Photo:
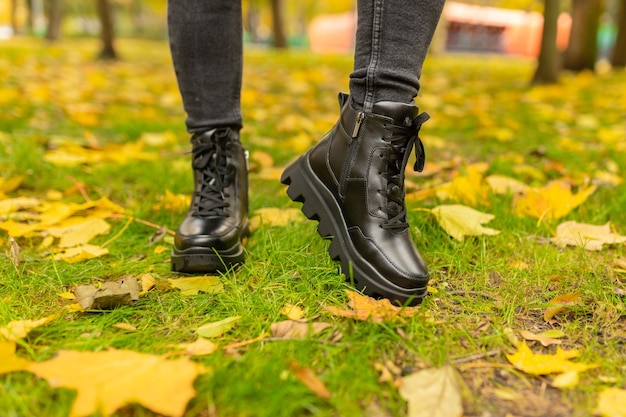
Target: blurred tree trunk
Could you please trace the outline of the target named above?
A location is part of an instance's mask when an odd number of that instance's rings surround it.
[[[612,54],[611,58],[611,62],[612,66],[617,67],[626,67],[626,0],[621,0],[619,9],[616,21],[617,21],[618,31],[616,40]]]
[[[271,0],[272,23],[273,37],[274,46],[277,48],[287,48],[286,34],[285,36],[283,13],[283,0]]]
[[[20,33],[20,29],[18,25],[17,18],[17,0],[11,0],[10,9],[10,15],[11,27],[14,34],[16,34]]]
[[[47,0],[45,9],[47,20],[47,26],[45,38],[50,41],[54,41],[59,39],[61,26],[62,16],[62,0]]]
[[[565,52],[563,63],[563,68],[568,70],[579,71],[587,69],[594,70],[597,54],[597,34],[599,26],[599,20],[602,8],[600,0],[572,0],[572,24],[568,46]]]
[[[252,43],[261,43],[261,38],[259,34],[259,24],[260,18],[259,7],[257,3],[252,1],[248,3],[246,15],[246,19],[247,29],[251,39]]]
[[[538,58],[538,65],[531,84],[545,84],[556,83],[558,80],[558,75],[560,67],[560,58],[556,42],[557,36],[558,18],[560,10],[560,0],[545,0],[544,13],[544,21],[542,33],[542,37],[540,54]]]
[[[113,60],[118,58],[114,45],[114,26],[112,8],[109,0],[97,0],[97,10],[101,28],[102,49],[100,53],[100,58],[105,59]]]

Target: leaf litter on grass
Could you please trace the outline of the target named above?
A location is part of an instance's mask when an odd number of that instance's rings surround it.
[[[494,252],[498,258],[501,252],[491,246],[491,239],[498,239],[498,246],[507,232],[521,240],[508,242],[511,247],[517,247],[528,231],[511,217],[519,211],[522,217],[536,218],[545,225],[550,234],[557,216],[569,216],[577,221],[605,222],[610,218],[616,229],[611,231],[620,238],[616,231],[624,224],[619,218],[608,215],[590,219],[592,212],[597,211],[598,201],[588,201],[589,197],[600,198],[593,188],[606,190],[620,185],[621,176],[619,163],[611,164],[610,159],[591,167],[584,173],[574,171],[575,167],[557,152],[564,150],[584,159],[589,152],[599,151],[605,155],[614,155],[619,162],[619,152],[624,151],[623,139],[626,125],[622,122],[613,122],[620,119],[623,106],[611,88],[590,98],[583,108],[570,97],[581,97],[580,88],[596,81],[586,76],[570,77],[559,86],[543,88],[519,89],[515,83],[504,88],[494,88],[495,80],[507,77],[486,77],[484,69],[492,70],[492,65],[499,65],[499,72],[506,65],[481,62],[479,75],[472,74],[472,66],[464,64],[444,65],[438,74],[429,74],[432,87],[438,83],[446,93],[436,96],[431,93],[429,104],[434,112],[440,115],[434,119],[441,121],[442,132],[435,126],[425,139],[428,148],[437,150],[441,157],[439,161],[428,160],[429,165],[436,174],[432,177],[412,177],[408,183],[411,188],[406,200],[412,204],[417,193],[423,192],[425,207],[434,207],[442,204],[437,199],[465,205],[475,210],[494,212],[502,235],[484,240],[485,253],[480,255],[480,264],[471,261],[477,272],[462,269],[459,253],[450,254],[450,247],[454,252],[459,246],[447,246],[436,241],[429,242],[425,254],[431,258],[434,266],[432,272],[437,284],[448,284],[462,276],[463,285],[471,285],[483,266],[491,268],[490,262],[495,262],[489,253]],[[88,166],[96,164],[120,164],[134,159],[133,154],[141,155],[148,162],[160,153],[163,145],[171,140],[164,136],[143,134],[138,142],[116,147],[99,140],[89,131],[110,120],[132,118],[133,122],[154,123],[161,108],[170,111],[181,106],[173,83],[164,83],[162,75],[155,77],[148,71],[139,71],[142,75],[141,80],[126,81],[122,76],[127,73],[134,73],[126,63],[108,69],[105,77],[100,67],[88,66],[84,69],[91,75],[86,81],[79,77],[73,80],[58,76],[63,73],[76,74],[76,66],[65,64],[61,70],[51,65],[42,65],[36,69],[25,67],[24,74],[38,74],[27,87],[28,96],[35,104],[46,102],[55,96],[63,115],[86,131],[83,138],[65,142],[59,138],[48,141],[48,149],[47,158],[58,158],[56,162],[81,163],[75,169],[84,169],[86,176],[90,175]],[[264,58],[265,65],[258,65],[251,74],[251,84],[244,85],[242,100],[250,120],[246,130],[258,148],[252,151],[253,172],[252,180],[265,178],[275,180],[280,169],[274,162],[293,157],[293,153],[308,148],[336,117],[335,103],[323,104],[323,99],[310,99],[320,90],[337,88],[323,65],[318,65],[310,71],[298,68],[301,80],[294,84],[285,74],[289,71],[276,71],[271,61]],[[23,233],[15,238],[23,250],[21,254],[12,258],[19,261],[27,258],[36,249],[44,254],[47,250],[57,255],[65,251],[60,243],[62,236],[43,235],[27,236],[30,227],[39,221],[42,213],[37,207],[57,201],[68,204],[66,193],[49,193],[43,190],[20,189],[23,178],[11,177],[0,181],[0,222],[14,221],[12,232]],[[374,303],[366,307],[353,303],[343,306],[324,300],[321,307],[332,316],[331,324],[342,329],[342,321],[355,325],[350,320],[399,323],[405,326],[413,326],[421,320],[411,318],[410,309],[405,315]],[[456,153],[457,145],[446,129],[451,131],[448,120],[454,120],[454,126],[463,136],[463,143],[482,153],[472,138],[478,138],[485,147],[495,143],[510,145],[511,152],[493,158],[493,164],[472,164],[481,155],[470,155],[467,159],[457,156],[446,156]],[[516,287],[515,293],[507,293],[507,285],[512,287],[516,283],[514,275],[532,276],[537,271],[539,260],[532,262],[524,256],[523,247],[516,261],[525,268],[515,268],[509,276],[502,276],[503,285],[498,286],[498,300],[513,300],[507,319],[516,320],[524,310],[515,302],[526,295]],[[460,323],[464,317],[478,312],[469,305],[445,304],[445,292],[440,297],[434,293],[419,310],[418,316],[445,313],[457,315]],[[325,367],[325,360],[314,356],[315,365],[298,365],[298,369],[303,369],[302,378],[314,386],[315,378],[322,379],[331,386],[333,373]],[[155,204],[158,214],[185,210],[188,205],[188,196],[164,191],[166,196]],[[273,311],[273,318],[280,312],[291,319],[279,323],[280,327],[288,325],[307,330],[305,338],[315,336],[314,330],[327,325],[312,318],[302,324],[296,309],[290,313]],[[519,390],[520,395],[528,400],[528,407],[539,410],[551,402],[558,403],[561,398],[549,392],[544,396],[542,391]],[[185,356],[200,352],[210,355],[218,341],[199,338],[195,341],[177,347]],[[267,211],[263,217],[269,218],[265,226],[281,225],[288,226],[295,221],[304,220],[298,209],[290,219],[279,206],[275,213]],[[30,128],[45,131],[46,126],[54,126],[53,120],[41,109],[24,116]],[[625,268],[619,261],[623,248],[618,241],[611,243],[609,259],[616,260],[609,272],[616,274],[615,281]],[[437,335],[444,333],[451,344],[459,341],[451,322],[438,325]],[[405,343],[410,343],[413,337],[423,336],[420,329],[400,326],[396,331],[402,335]],[[463,349],[493,343],[493,334],[486,332],[488,339],[477,333],[475,339],[464,344]],[[228,298],[223,289],[214,293],[215,286],[209,284],[206,291],[217,295],[209,298],[212,307],[219,305],[221,297]],[[265,281],[274,283],[275,274],[262,271],[250,289],[256,291],[256,284],[264,285]],[[426,357],[440,339],[436,336],[434,341],[420,339],[420,352]],[[308,94],[288,94],[281,100],[277,100],[276,92],[283,85]],[[85,246],[109,233],[104,227],[92,228],[101,232],[92,236],[84,234]],[[526,142],[532,142],[535,136],[546,142],[547,152],[539,148],[529,150]],[[508,408],[497,401],[493,402],[514,415],[534,415],[532,410]],[[493,386],[492,378],[485,378],[475,391],[480,396]],[[564,373],[563,381],[554,384],[567,387],[581,374],[577,372],[573,375]],[[403,365],[406,360],[400,348],[392,352],[384,352]],[[600,415],[611,415],[604,406],[604,397],[599,397],[596,411]],[[72,229],[82,236],[81,227],[78,222],[73,225],[53,226],[58,229]],[[531,115],[533,121],[527,133],[517,135],[527,123],[521,119]],[[550,322],[553,326],[557,317],[562,328],[568,325],[561,310]],[[599,386],[591,381],[592,376],[585,373],[579,381],[595,388]],[[586,341],[584,334],[565,342],[578,346]],[[284,299],[298,300],[297,305],[314,310],[314,304],[302,303],[292,295]],[[84,262],[88,258],[79,253],[75,256],[70,254],[68,259]],[[545,342],[553,348],[553,342],[540,333],[538,343]],[[596,114],[582,114],[590,108],[607,110]],[[513,199],[510,209],[500,209],[501,203]],[[64,240],[68,245],[78,240],[70,233]],[[528,284],[529,291],[536,291],[531,276],[524,284]],[[264,126],[276,125],[271,135],[263,131]],[[285,145],[280,156],[272,151],[280,144]],[[320,388],[313,388],[313,392],[321,398],[326,396]],[[99,86],[109,88],[94,88],[89,84],[92,79],[98,80]],[[530,385],[539,387],[539,378],[529,378]],[[560,189],[552,189],[554,181],[567,184]],[[165,290],[161,279],[157,277],[157,291]],[[347,332],[348,343],[361,342]],[[289,336],[298,339],[305,332],[299,330]],[[387,393],[376,392],[376,398],[388,399]],[[246,345],[260,339],[255,338],[236,343]],[[301,114],[314,114],[318,116],[313,121]],[[571,250],[566,248],[561,253],[566,260]],[[81,150],[69,147],[72,142],[80,144]],[[333,406],[341,405],[341,399],[334,397]],[[183,300],[190,306],[195,301],[194,297]],[[535,323],[544,324],[539,315],[533,318]],[[614,409],[619,402],[609,401],[609,407]],[[66,172],[67,166],[58,165],[61,173]],[[19,112],[21,104],[15,102],[14,109]],[[583,232],[583,240],[592,241],[587,234]],[[18,347],[17,355],[23,355],[25,350]],[[220,317],[238,314],[235,310]],[[58,265],[63,275],[66,265]],[[214,319],[202,316],[200,322]],[[431,356],[439,357],[443,354],[437,351]],[[100,218],[108,223],[111,219],[104,216]],[[563,269],[563,264],[556,264],[554,268]],[[496,323],[491,323],[490,331],[497,327]],[[498,381],[503,381],[503,375],[497,374]],[[281,299],[275,310],[285,303]],[[545,407],[542,409],[553,411],[557,408]],[[286,58],[280,57],[281,62],[289,63]],[[7,238],[1,238],[3,245],[7,244]],[[508,265],[513,263],[503,259],[502,263]],[[358,323],[366,329],[369,323]],[[266,294],[274,294],[275,286]],[[372,365],[363,360],[363,367]],[[61,83],[51,82],[58,79],[65,80]],[[310,274],[316,274],[319,269],[313,269]],[[409,328],[415,331],[415,335],[409,334]],[[615,120],[609,125],[608,121],[614,116]],[[385,341],[385,335],[380,334],[381,341]],[[504,386],[500,395],[506,395]],[[424,189],[428,183],[432,190]],[[553,415],[566,415],[556,411]],[[245,405],[239,410],[244,414]],[[126,88],[114,88],[118,84]],[[280,138],[273,137],[278,131]],[[168,301],[159,300],[159,305]],[[551,194],[561,196],[554,199]],[[569,102],[562,102],[566,96]],[[37,270],[37,266],[28,266]]]

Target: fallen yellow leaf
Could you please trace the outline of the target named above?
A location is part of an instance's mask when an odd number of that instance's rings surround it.
[[[549,302],[549,305],[544,312],[544,319],[546,322],[550,320],[557,314],[565,310],[567,307],[572,306],[577,304],[579,300],[581,292],[577,291],[578,292],[557,296]]]
[[[604,417],[626,417],[626,390],[615,388],[606,388],[599,393],[598,398],[597,405],[593,412],[597,415]]]
[[[558,347],[555,354],[534,354],[528,347],[525,342],[518,343],[518,351],[513,354],[506,354],[507,359],[515,368],[532,375],[543,375],[561,373],[573,371],[580,372],[596,367],[598,365],[571,362],[570,359],[577,357],[580,353],[575,350],[564,351]]]
[[[554,181],[542,188],[530,188],[523,196],[516,199],[514,205],[514,213],[520,216],[528,216],[540,219],[554,220],[565,216],[586,201],[589,196],[596,190],[596,186],[592,185],[582,188],[575,194],[572,193],[570,184],[565,181]]]
[[[491,175],[485,178],[486,182],[494,193],[502,195],[513,194],[511,195],[520,194],[526,192],[530,187],[524,183],[516,179],[510,177],[498,175]]]
[[[287,303],[281,308],[280,313],[286,316],[291,320],[299,320],[303,318],[305,313],[304,312],[304,311],[301,307]]]
[[[16,341],[25,338],[31,330],[46,324],[59,317],[59,314],[54,314],[38,320],[29,320],[11,321],[4,327],[0,327],[0,340],[11,341]]]
[[[604,244],[617,244],[626,242],[626,236],[619,235],[612,232],[610,222],[603,225],[595,225],[579,223],[574,221],[569,221],[560,224],[556,230],[556,236],[550,239],[553,243],[562,248],[569,246],[577,246],[589,250],[602,250]]]
[[[213,353],[218,350],[218,345],[200,336],[197,340],[191,343],[182,343],[176,345],[177,349],[182,350],[184,354],[195,356],[204,356],[209,355]]]
[[[463,409],[457,372],[452,366],[447,365],[440,368],[432,368],[419,371],[402,378],[399,390],[400,395],[408,402],[408,417],[461,417],[463,414]]]
[[[113,327],[118,328],[124,330],[130,331],[132,332],[137,331],[137,327],[129,324],[127,323],[116,323],[118,324],[114,324]]]
[[[15,355],[16,347],[16,343],[13,341],[0,341],[0,375],[7,373],[19,371],[27,370],[30,364],[30,361],[20,358]]]
[[[215,322],[207,323],[200,326],[195,331],[198,335],[205,338],[216,337],[220,336],[225,333],[232,329],[236,323],[242,317],[238,316],[234,316]]]
[[[461,205],[440,205],[431,210],[441,227],[454,238],[460,241],[466,236],[495,235],[501,232],[497,230],[483,227],[482,224],[486,223],[492,220],[496,216],[489,214],[483,213],[469,207]]]
[[[69,248],[63,252],[56,254],[54,257],[55,260],[63,260],[69,263],[74,263],[79,262],[85,260],[91,259],[105,255],[109,253],[108,249],[93,245],[86,244],[78,247]]]
[[[256,230],[262,225],[266,227],[281,226],[285,226],[292,222],[303,221],[305,218],[300,209],[292,208],[285,208],[267,207],[255,211],[251,217],[249,223],[251,230]]]
[[[359,320],[366,320],[371,319],[375,322],[401,320],[405,317],[412,317],[420,311],[415,307],[399,307],[391,304],[389,300],[385,299],[377,300],[367,296],[362,295],[352,290],[345,290],[349,297],[348,305],[352,308],[347,310],[331,306],[325,306],[324,309],[332,314],[348,318],[353,318]]]
[[[180,278],[168,279],[169,284],[176,288],[181,290],[181,295],[186,296],[199,294],[199,292],[210,293],[217,293],[222,291],[223,287],[218,277],[214,276],[201,276],[203,277]]]
[[[560,374],[554,377],[551,385],[555,387],[564,389],[569,388],[573,388],[577,386],[580,380],[579,372],[575,371],[569,371]]]
[[[555,344],[561,344],[561,341],[555,338],[552,338],[542,334],[535,334],[529,331],[524,330],[519,333],[526,340],[533,341],[537,341],[541,343],[545,347]]]
[[[194,379],[203,372],[203,367],[191,361],[186,357],[170,361],[166,357],[124,350],[112,350],[91,352],[60,351],[53,359],[31,365],[28,370],[38,376],[47,380],[52,387],[60,387],[76,390],[77,394],[69,415],[71,417],[80,417],[100,413],[104,416],[110,416],[119,408],[130,403],[138,403],[156,413],[174,417],[183,416],[188,401],[196,395],[193,386]]]

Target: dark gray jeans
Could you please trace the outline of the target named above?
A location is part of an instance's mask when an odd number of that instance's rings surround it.
[[[237,129],[242,127],[240,100],[242,65],[242,23],[241,2],[236,0],[168,0],[168,22],[171,53],[178,82],[187,116],[186,125],[189,132],[198,132],[217,127],[229,126]],[[419,81],[423,64],[434,32],[442,11],[445,0],[358,0],[358,21],[353,72],[350,76],[350,93],[355,107],[370,111],[374,103],[385,100],[409,103],[416,97],[420,86]]]

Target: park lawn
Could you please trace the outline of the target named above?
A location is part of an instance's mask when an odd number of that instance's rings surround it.
[[[398,389],[404,375],[449,364],[461,375],[464,416],[588,416],[596,410],[599,394],[608,387],[626,389],[626,246],[609,243],[597,252],[574,246],[560,248],[549,241],[565,220],[601,226],[609,222],[615,235],[626,235],[626,187],[622,180],[626,166],[626,72],[563,74],[559,85],[529,87],[535,62],[520,58],[461,55],[430,56],[426,62],[418,105],[433,117],[421,129],[429,165],[422,176],[407,171],[408,215],[414,240],[429,265],[432,277],[428,295],[414,316],[361,320],[334,315],[327,307],[347,308],[349,285],[327,253],[328,243],[317,236],[315,223],[291,212],[300,207],[288,199],[278,179],[282,167],[316,142],[333,125],[338,113],[336,94],[347,89],[350,55],[315,55],[301,51],[285,52],[250,48],[246,51],[242,100],[245,125],[241,138],[250,152],[250,212],[262,214],[248,243],[247,264],[220,276],[222,291],[185,296],[167,285],[169,278],[179,277],[169,270],[170,233],[186,213],[184,198],[192,188],[184,116],[166,43],[120,39],[121,62],[96,62],[97,41],[68,40],[53,44],[27,39],[0,42],[0,177],[4,183],[22,177],[19,187],[0,193],[0,198],[30,197],[70,204],[106,197],[124,209],[123,214],[106,218],[112,229],[89,243],[107,248],[108,255],[73,263],[54,258],[53,248],[41,246],[42,238],[18,237],[19,263],[11,256],[9,235],[0,229],[0,329],[12,320],[33,320],[60,314],[17,342],[17,356],[35,362],[47,361],[63,350],[99,352],[111,348],[155,354],[171,354],[173,345],[194,342],[199,325],[240,316],[233,329],[211,340],[222,349],[192,359],[208,369],[194,381],[197,393],[187,406],[187,416],[403,416],[407,406]],[[527,332],[540,333],[547,330],[558,331],[559,348],[581,352],[574,362],[592,365],[571,388],[554,388],[552,375],[535,376],[512,366],[505,355],[514,353]],[[0,416],[66,416],[73,405],[75,391],[55,388],[27,371],[0,375]],[[508,176],[537,189],[559,179],[572,186],[572,193],[596,187],[587,198],[561,216],[516,214],[514,207],[521,197],[485,189],[487,176]],[[62,294],[80,285],[110,281],[149,274],[161,284],[141,295],[137,303],[104,312],[71,312]],[[439,225],[431,209],[446,204],[462,204],[495,216],[487,225],[500,233],[454,239]],[[310,322],[329,323],[333,328],[304,338],[264,336],[273,324],[287,319],[284,306],[297,305]],[[147,408],[133,403],[118,410],[115,416],[153,416]],[[572,301],[552,317],[544,316],[551,300],[560,295]],[[329,397],[303,383],[302,368],[331,393]],[[86,151],[80,163],[69,164],[67,151],[71,143]],[[526,341],[533,352],[554,355],[557,346]],[[468,179],[454,191],[441,185],[459,178]],[[293,219],[283,225],[276,213],[290,213]]]

